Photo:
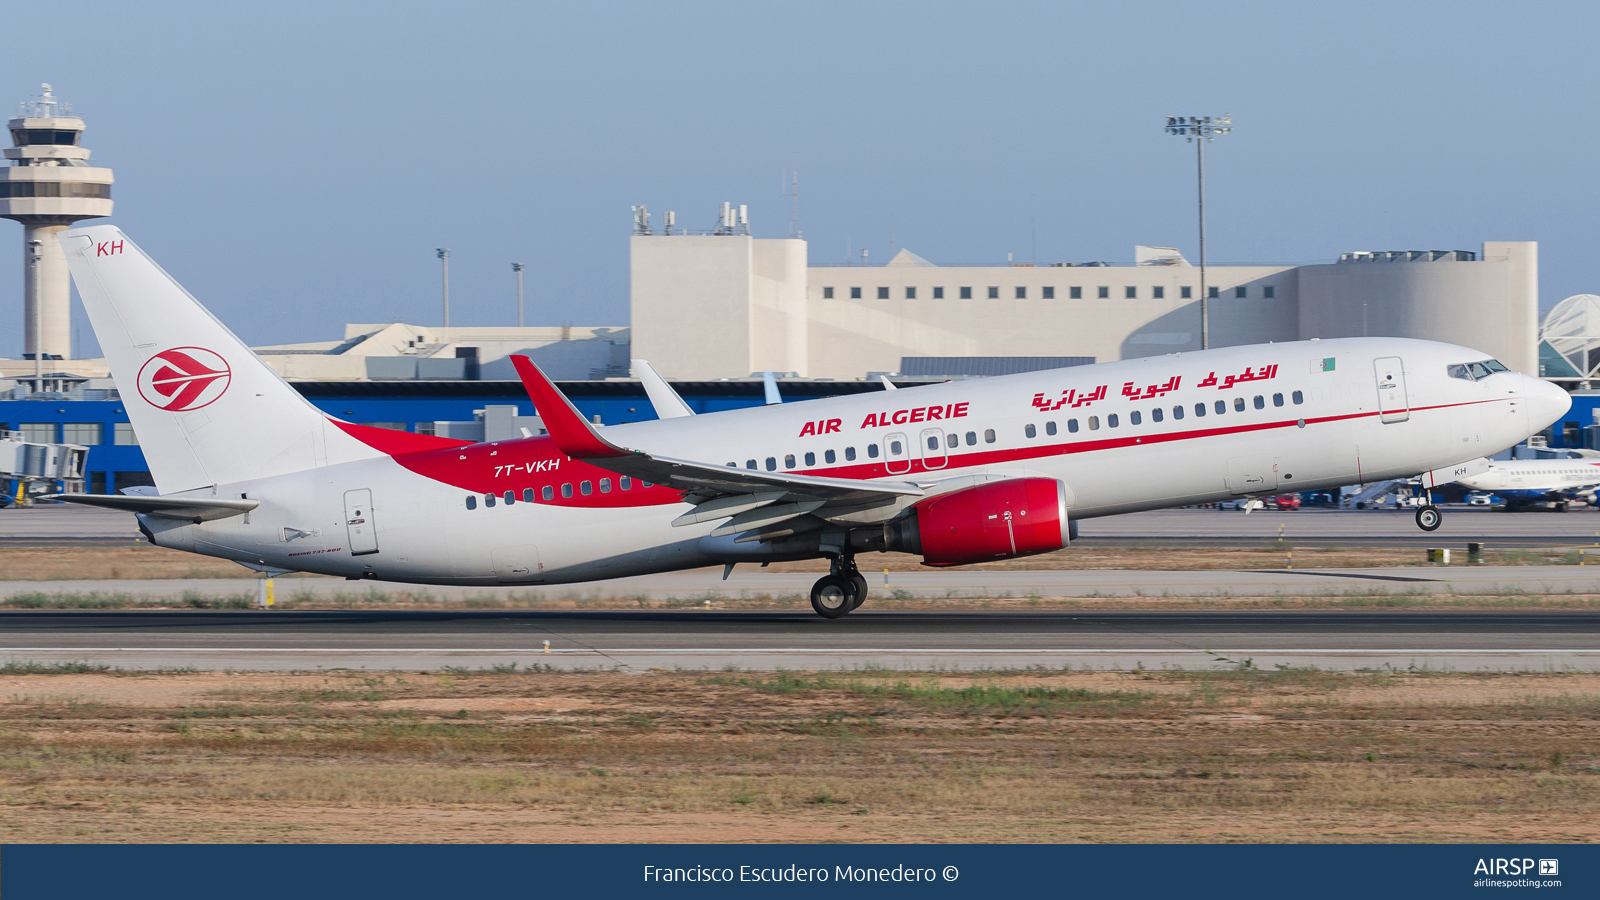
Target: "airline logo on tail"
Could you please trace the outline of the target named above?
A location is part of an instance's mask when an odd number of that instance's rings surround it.
[[[226,391],[231,381],[231,369],[222,357],[211,351],[195,347],[180,347],[164,351],[150,358],[140,370],[137,383],[140,395],[148,403],[162,410],[180,412],[198,409],[214,402]]]

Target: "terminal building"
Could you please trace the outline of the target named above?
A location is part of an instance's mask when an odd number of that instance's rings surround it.
[[[992,266],[938,266],[904,249],[882,266],[811,266],[803,239],[762,239],[722,228],[712,234],[655,233],[641,220],[631,238],[631,319],[634,356],[649,360],[667,378],[706,379],[760,371],[787,372],[802,378],[848,380],[911,369],[938,375],[936,360],[982,357],[1072,358],[1100,362],[1200,349],[1200,270],[1170,248],[1137,247],[1133,264],[1080,263]],[[1467,345],[1496,357],[1516,371],[1539,373],[1537,244],[1495,241],[1473,250],[1342,253],[1335,262],[1301,265],[1214,265],[1206,269],[1210,347],[1317,338],[1376,335],[1423,338]]]

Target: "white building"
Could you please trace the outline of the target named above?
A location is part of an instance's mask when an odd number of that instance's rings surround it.
[[[648,360],[669,379],[690,380],[735,377],[765,370],[813,378],[858,379],[870,372],[898,372],[907,357],[1087,357],[1102,362],[1200,348],[1199,271],[1172,250],[1138,248],[1136,265],[1079,264],[941,267],[903,250],[883,266],[806,266],[803,239],[759,239],[738,232],[701,235],[638,233],[631,238],[633,356]],[[1206,268],[1211,346],[1362,335],[1402,336],[1455,342],[1482,350],[1520,371],[1537,374],[1537,245],[1532,242],[1485,242],[1481,251],[1346,253],[1336,263],[1298,266],[1214,266]]]

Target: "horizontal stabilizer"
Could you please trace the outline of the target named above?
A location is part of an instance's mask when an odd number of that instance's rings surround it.
[[[243,515],[258,507],[260,501],[244,499],[233,500],[171,496],[111,495],[65,493],[53,495],[49,498],[66,502],[178,519],[211,520]]]

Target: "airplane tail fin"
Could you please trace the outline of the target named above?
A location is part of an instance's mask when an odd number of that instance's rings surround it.
[[[335,422],[304,399],[115,226],[99,225],[68,231],[61,242],[71,272],[157,486],[164,494],[282,474],[337,462],[384,455],[352,434],[362,427]]]

